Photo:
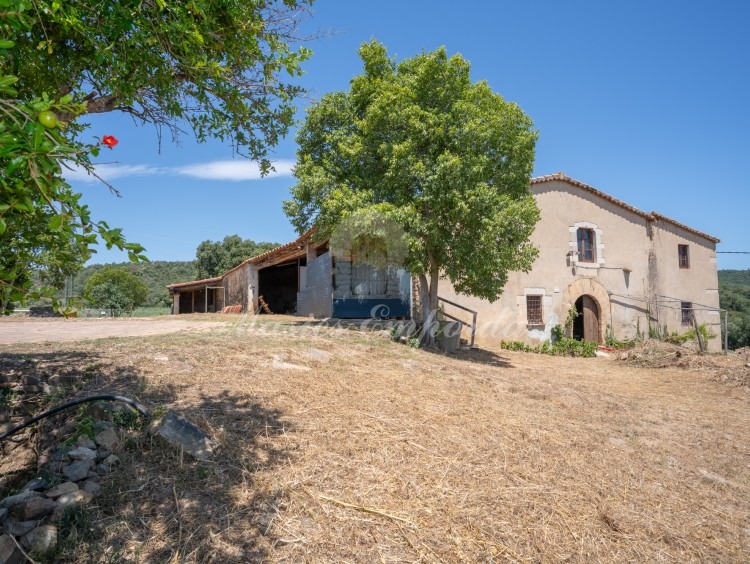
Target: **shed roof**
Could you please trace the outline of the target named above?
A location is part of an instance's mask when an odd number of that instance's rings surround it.
[[[564,182],[570,185],[577,187],[602,199],[612,203],[651,222],[663,221],[686,231],[715,243],[719,243],[720,239],[695,229],[668,217],[656,212],[645,212],[593,187],[566,175],[562,171],[554,174],[531,178],[531,185],[535,185],[555,181]]]

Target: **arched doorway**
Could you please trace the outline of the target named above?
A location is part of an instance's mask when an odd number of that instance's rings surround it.
[[[573,325],[573,338],[598,343],[600,342],[600,315],[599,308],[595,300],[590,296],[584,294],[576,300],[575,305],[578,315],[575,319]]]

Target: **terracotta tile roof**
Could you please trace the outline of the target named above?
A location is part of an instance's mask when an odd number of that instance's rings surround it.
[[[197,286],[207,286],[216,283],[221,282],[222,278],[221,276],[217,277],[205,279],[174,284],[167,285],[167,289],[171,292],[175,289],[184,289],[188,287]]]
[[[537,177],[532,178],[530,182],[532,185],[555,181],[560,181],[579,188],[596,196],[612,203],[641,217],[651,222],[662,221],[669,223],[688,232],[706,239],[714,243],[720,243],[719,239],[710,235],[690,227],[677,221],[656,212],[645,212],[591,186],[567,176],[562,171],[554,174]]]
[[[315,231],[314,227],[293,241],[246,260],[239,265],[231,269],[220,276],[206,279],[175,284],[171,284],[166,287],[170,293],[195,287],[201,287],[210,285],[214,283],[220,283],[226,275],[248,264],[259,264],[282,255],[289,251],[297,250],[307,244]]]

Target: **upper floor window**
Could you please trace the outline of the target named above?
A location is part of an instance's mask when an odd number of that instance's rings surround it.
[[[528,325],[543,325],[542,295],[526,295],[527,321]]]
[[[577,232],[578,256],[578,260],[582,262],[596,262],[596,252],[595,233],[593,229],[587,228],[579,228]]]
[[[690,268],[689,251],[689,245],[678,244],[678,249],[679,267],[685,269]]]
[[[693,306],[692,302],[681,302],[681,321],[682,325],[693,325],[693,317],[694,315],[693,310]]]

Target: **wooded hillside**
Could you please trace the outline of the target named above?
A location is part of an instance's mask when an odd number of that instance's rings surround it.
[[[148,295],[145,306],[172,306],[166,287],[167,284],[190,281],[196,279],[196,261],[156,261],[146,263],[132,263],[128,262],[90,265],[86,267],[75,276],[71,286],[60,294],[77,296],[81,294],[88,279],[96,272],[106,267],[114,267],[126,269],[142,280],[148,288]]]
[[[727,309],[729,313],[728,334],[729,349],[733,349],[750,346],[750,269],[745,270],[719,270],[719,282],[721,307]]]

